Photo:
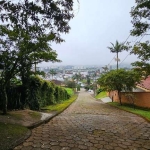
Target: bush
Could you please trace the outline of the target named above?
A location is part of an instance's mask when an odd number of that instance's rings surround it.
[[[30,76],[30,77],[28,80],[27,88],[26,92],[27,98],[25,102],[25,106],[28,107],[33,110],[38,110],[42,107],[53,104],[60,103],[60,102],[70,98],[70,96],[64,88],[57,86],[51,82],[50,81],[46,81],[37,76],[33,75],[34,76]],[[21,91],[25,89],[21,86],[23,85],[15,85],[13,84],[7,88],[8,102],[8,109],[21,109],[22,107],[21,92]],[[2,100],[0,100],[0,109],[2,109]],[[0,99],[2,97],[0,92]]]
[[[102,92],[103,90],[104,89],[100,88],[98,89],[97,89],[96,93],[98,94]]]

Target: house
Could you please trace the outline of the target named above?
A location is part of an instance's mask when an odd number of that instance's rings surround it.
[[[138,85],[137,83],[136,89],[133,90],[133,92],[123,92],[122,90],[121,95],[121,99],[122,103],[133,103],[133,102],[134,101],[134,103],[137,106],[141,107],[150,108],[150,76],[149,76],[144,80],[142,80]],[[118,93],[118,91],[112,91],[110,92],[109,93],[109,97],[115,102],[119,102]],[[128,94],[133,94],[134,96],[134,100],[131,100],[130,101],[127,97]]]
[[[63,82],[58,80],[52,80],[50,81],[59,86],[65,86]]]
[[[146,92],[150,92],[150,76],[149,76],[144,80],[142,80],[139,84],[138,83],[136,87],[139,89],[140,89]]]

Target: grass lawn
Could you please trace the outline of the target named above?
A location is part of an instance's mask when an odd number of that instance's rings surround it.
[[[110,102],[107,104],[109,104],[118,108],[131,112],[135,114],[137,114],[143,117],[149,121],[150,121],[150,109],[141,108],[137,107],[136,106],[134,110],[133,106],[129,105],[124,105],[126,104],[120,105],[119,103],[115,102]]]
[[[23,136],[28,132],[28,129],[22,126],[18,125],[8,124],[9,123],[5,124],[7,123],[0,123],[0,149],[2,150],[6,150],[10,149],[12,145],[15,141],[19,139]]]
[[[55,111],[61,112],[62,111],[67,107],[73,102],[76,100],[77,96],[78,95],[74,95],[68,100],[66,100],[58,104],[47,106],[41,109],[47,110],[46,111],[46,112]]]
[[[95,98],[98,99],[102,98],[107,97],[107,92],[105,91],[100,92],[98,95],[97,94]]]
[[[65,88],[65,89],[70,96],[72,96],[74,93],[73,89],[71,88]]]

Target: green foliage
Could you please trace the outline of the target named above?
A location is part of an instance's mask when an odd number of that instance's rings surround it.
[[[73,102],[76,100],[77,96],[78,95],[74,95],[69,98],[69,99],[57,104],[52,105],[41,108],[44,110],[46,110],[46,112],[56,111],[60,112],[64,110],[66,108]]]
[[[61,61],[57,59],[57,55],[56,51],[51,48],[50,45],[52,41],[59,43],[65,41],[61,38],[60,33],[68,33],[70,29],[69,22],[74,16],[73,13],[73,0],[65,1],[63,0],[58,2],[56,1],[46,1],[40,0],[36,3],[32,1],[24,0],[26,1],[1,1],[0,8],[0,18],[1,22],[0,29],[0,63],[4,64],[2,73],[0,75],[0,80],[1,91],[3,94],[3,99],[2,97],[3,103],[4,113],[8,112],[7,111],[7,98],[6,89],[9,85],[10,81],[16,74],[21,77],[22,82],[24,89],[22,92],[22,100],[24,96],[23,104],[26,100],[26,93],[27,89],[26,89],[28,82],[29,77],[32,73],[31,72],[32,65],[45,61],[59,62]],[[38,102],[36,105],[36,109],[38,109]],[[33,93],[32,97],[36,95]],[[31,101],[36,101],[36,97],[35,99]],[[37,90],[32,89],[35,92]]]
[[[134,47],[133,46],[132,53],[139,56],[137,57],[143,61],[143,62],[148,61],[150,60],[150,45],[149,41],[144,42],[146,43],[137,43]]]
[[[145,33],[149,30],[150,26],[149,22],[150,6],[149,8],[150,4],[150,1],[146,0],[137,0],[135,1],[136,5],[135,7],[132,7],[131,12],[131,17],[133,18],[132,20],[133,28],[131,32],[132,35],[137,36],[143,35],[143,33]]]
[[[65,88],[65,89],[70,96],[74,95],[74,92],[72,88]]]
[[[48,72],[52,75],[52,80],[53,78],[53,76],[57,74],[55,70],[52,69]]]
[[[82,80],[83,78],[81,74],[79,73],[77,73],[73,75],[72,79],[77,81],[77,82]]]
[[[77,85],[77,91],[80,91],[80,85]]]
[[[119,95],[120,103],[121,105],[121,99],[120,92],[124,90],[125,91],[132,91],[132,88],[135,87],[137,82],[139,82],[140,78],[140,75],[136,73],[137,72],[131,70],[127,71],[123,69],[119,69],[117,70],[112,70],[104,74],[102,74],[102,75],[98,80],[99,85],[103,87],[104,88],[108,91],[112,91],[117,90]]]
[[[102,91],[98,94],[97,94],[95,98],[97,99],[101,99],[102,98],[107,97],[107,92],[106,91]]]
[[[136,36],[144,36],[149,31],[150,25],[149,19],[150,9],[150,1],[144,0],[136,0],[136,6],[132,7],[131,13],[133,28],[131,31],[131,35]],[[150,45],[149,41],[146,41],[146,42],[139,43],[141,42],[135,44],[131,52],[132,53],[136,55],[137,55],[140,60],[132,64],[134,66],[135,66],[137,71],[141,74],[144,72],[145,79],[150,73],[150,67],[149,63],[150,57]]]
[[[35,76],[31,76],[28,82],[30,84],[28,84],[30,88],[28,88],[27,93],[28,97],[27,95],[27,101],[30,108],[30,109],[35,110],[39,110],[40,106],[39,102],[40,100],[40,87],[42,86],[42,82],[40,82],[40,79]]]
[[[96,93],[98,94],[102,92],[103,90],[104,89],[100,88],[98,89],[97,89]]]
[[[69,98],[69,96],[66,90],[63,88],[55,85],[51,82],[42,80],[42,79],[36,76],[31,76],[29,83],[28,96],[28,102],[30,109],[34,110],[38,110],[42,107],[53,104],[59,103]]]
[[[120,61],[120,59],[118,57],[118,53],[123,51],[124,50],[128,50],[129,48],[130,47],[126,45],[125,47],[124,43],[119,43],[116,39],[116,43],[115,44],[111,43],[112,47],[108,47],[108,50],[109,48],[112,53],[116,53],[117,55],[116,62],[117,60],[117,70],[118,68],[118,61]],[[106,69],[106,71],[107,71],[107,70]]]
[[[73,81],[66,81],[66,86],[69,88],[76,88],[76,83]]]
[[[27,98],[25,102],[25,107],[23,108],[28,108],[28,107],[33,110],[39,110],[41,107],[53,104],[59,103],[70,98],[71,95],[63,88],[53,84],[52,82],[44,80],[37,76],[33,75],[28,79],[28,83],[26,89],[27,89],[25,93],[26,93]],[[14,85],[8,87],[7,89],[8,101],[8,108],[9,110],[16,109],[21,109],[22,107],[23,100],[21,96],[22,91],[24,91],[24,89],[22,85],[16,85],[12,84]],[[2,101],[0,101],[0,109],[2,109]],[[2,94],[0,91],[0,95]],[[1,100],[1,95],[0,98]]]
[[[147,63],[142,61],[140,62],[141,61],[137,61],[133,63],[132,62],[132,66],[134,66],[134,70],[140,75],[141,75],[141,80],[142,78],[145,79],[149,74],[150,76],[150,65],[147,61]]]
[[[123,43],[119,43],[116,39],[116,43],[115,44],[111,43],[112,47],[108,47],[108,50],[109,48],[111,52],[114,53],[118,53],[126,49],[126,48]]]
[[[90,85],[91,81],[90,76],[87,75],[86,77],[87,81],[86,80],[87,85]]]
[[[118,69],[120,70],[112,70],[104,74],[102,74],[102,76],[98,79],[98,83],[107,90],[109,91],[113,90],[117,90],[119,91],[123,90],[127,91],[131,91],[134,86],[135,88],[135,83],[139,81],[140,78],[138,74],[135,72],[131,70],[127,71],[123,69]]]
[[[36,71],[36,74],[41,75],[43,77],[45,77],[46,73],[43,71]]]

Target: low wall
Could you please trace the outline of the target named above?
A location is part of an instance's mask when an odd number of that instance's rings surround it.
[[[132,95],[133,93],[136,99],[134,101],[135,105],[138,106],[143,107],[150,108],[150,92],[132,92]],[[119,102],[118,93],[117,91],[113,91],[109,93],[110,98],[113,98],[114,103],[115,102]],[[121,95],[122,103],[128,103],[128,104],[132,102],[130,101],[129,101],[125,95],[125,94],[129,94],[129,92],[121,92]]]

